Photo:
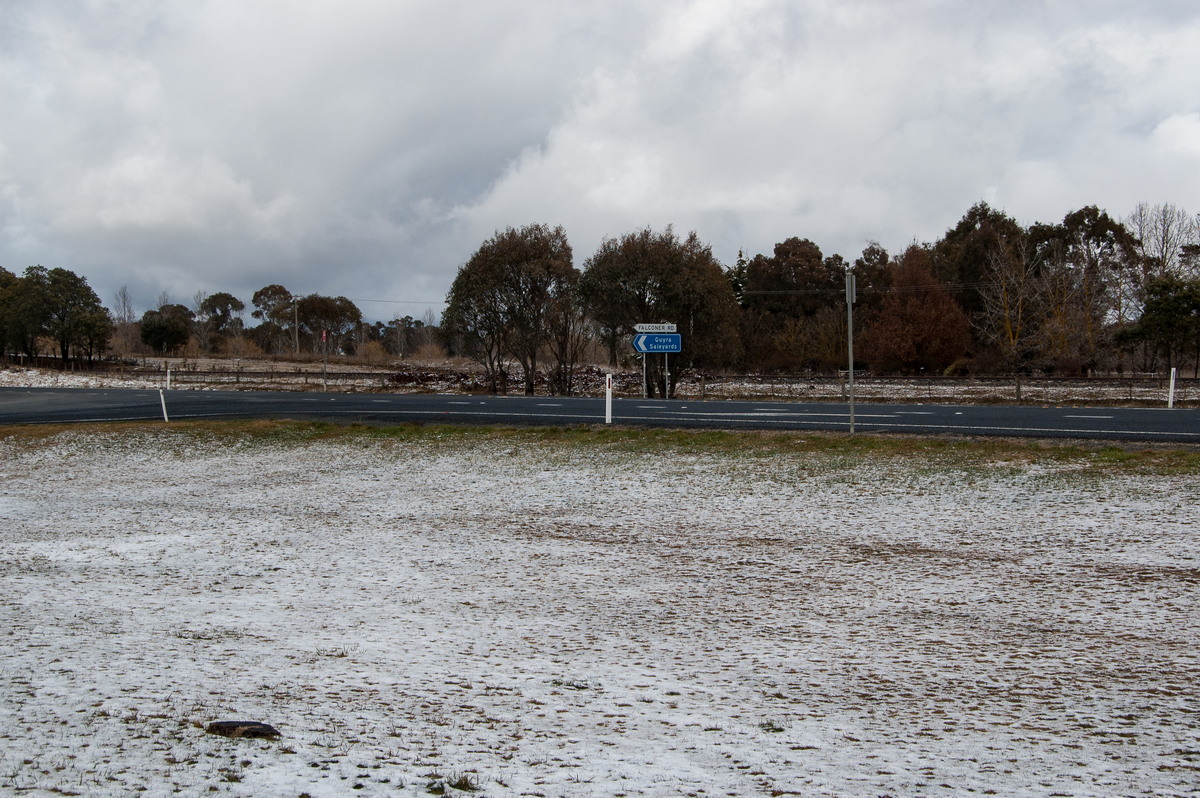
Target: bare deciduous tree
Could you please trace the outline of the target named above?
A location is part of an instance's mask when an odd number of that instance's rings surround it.
[[[1170,277],[1187,277],[1190,270],[1185,248],[1200,243],[1200,217],[1194,216],[1170,203],[1151,205],[1142,201],[1123,222],[1133,238],[1135,250],[1138,256],[1132,288],[1133,298],[1138,307],[1138,312],[1145,301],[1147,288],[1150,282]]]
[[[1027,238],[1022,237],[988,251],[990,281],[981,291],[984,308],[981,321],[982,334],[998,348],[1008,368],[1016,380],[1016,399],[1021,400],[1020,371],[1033,348],[1041,311],[1042,298],[1038,258]]]
[[[136,327],[137,318],[133,306],[132,300],[127,286],[122,285],[115,295],[115,308],[113,314],[115,326],[115,341],[118,352],[122,357],[128,357],[134,353],[138,338]]]

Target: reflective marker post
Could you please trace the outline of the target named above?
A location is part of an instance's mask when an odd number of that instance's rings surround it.
[[[612,424],[613,381],[613,375],[609,373],[606,377],[606,415],[605,424]]]
[[[849,409],[849,428],[850,434],[855,434],[854,380],[853,327],[853,307],[856,297],[856,286],[855,275],[851,270],[846,272],[846,296],[848,335],[848,387]]]

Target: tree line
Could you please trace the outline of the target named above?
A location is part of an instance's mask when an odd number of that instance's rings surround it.
[[[881,374],[983,374],[1143,372],[1188,365],[1200,372],[1200,218],[1169,204],[1142,204],[1120,221],[1092,205],[1069,213],[1058,223],[1023,226],[1001,211],[979,202],[934,243],[913,243],[894,254],[870,242],[854,260],[826,254],[808,238],[792,237],[775,244],[770,254],[739,255],[734,265],[721,264],[697,234],[647,228],[606,240],[577,268],[565,230],[541,224],[495,232],[457,271],[440,325],[431,314],[367,323],[351,299],[314,294],[298,295],[278,283],[262,287],[246,303],[229,293],[199,294],[186,306],[161,295],[156,307],[137,317],[124,287],[110,312],[82,277],[64,268],[29,267],[20,276],[0,267],[0,337],[5,353],[93,361],[114,352],[235,356],[340,354],[382,359],[443,347],[450,355],[471,357],[481,364],[491,390],[504,393],[515,376],[528,394],[543,380],[555,394],[572,394],[580,365],[606,359],[611,365],[635,365],[629,341],[639,322],[673,322],[681,332],[683,350],[673,359],[669,386],[658,356],[645,361],[651,395],[667,395],[688,370],[796,373],[844,370],[847,340],[844,285],[847,272],[854,272],[859,290],[855,314],[856,366]]]
[[[494,392],[507,391],[510,371],[517,371],[527,394],[541,373],[554,393],[571,394],[573,375],[589,347],[601,347],[612,365],[629,362],[636,323],[675,322],[683,340],[668,382],[659,357],[646,358],[649,395],[671,395],[678,378],[688,370],[731,369],[752,372],[829,372],[847,367],[846,274],[853,271],[859,289],[854,317],[858,366],[883,374],[984,374],[1146,372],[1189,364],[1200,374],[1200,218],[1173,206],[1140,204],[1124,221],[1092,205],[1067,214],[1060,223],[1023,225],[985,203],[977,203],[935,243],[913,243],[894,255],[871,242],[854,261],[823,253],[811,239],[792,237],[775,245],[772,254],[740,255],[733,266],[722,266],[697,235],[645,229],[607,240],[576,269],[564,229],[540,224],[497,231],[460,268],[448,294],[440,334],[450,351],[479,361]]]
[[[367,324],[357,306],[350,299],[317,294],[295,295],[279,284],[268,285],[253,294],[249,316],[259,323],[247,325],[247,304],[228,292],[197,294],[190,305],[172,302],[166,294],[159,297],[156,307],[137,317],[127,287],[118,290],[113,310],[106,308],[84,278],[67,269],[32,266],[19,276],[0,267],[0,341],[4,353],[32,358],[54,355],[65,365],[71,361],[93,362],[113,353],[123,357],[141,354],[245,357],[261,355],[356,355],[369,358],[405,357],[431,345],[436,331],[432,318],[416,319],[410,316]]]
[[[85,279],[71,271],[60,268],[47,268],[39,265],[27,268],[20,276],[0,267],[0,334],[5,352],[14,352],[33,358],[48,349],[59,356],[64,363],[73,357],[94,361],[107,353],[114,326],[112,317]]]

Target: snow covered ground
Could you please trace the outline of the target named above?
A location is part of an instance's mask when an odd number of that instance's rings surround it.
[[[161,428],[155,431],[73,431],[40,441],[0,439],[0,794],[289,796],[474,794],[493,796],[721,796],[1200,795],[1200,556],[1195,547],[1200,484],[1194,477],[1109,473],[1090,467],[1088,458],[931,455],[919,461],[834,451],[772,455],[647,450],[620,444],[573,445],[530,433],[416,433],[410,441],[358,437],[332,442],[204,438]],[[203,732],[216,720],[263,720],[283,732],[278,741],[221,738]]]
[[[1195,547],[1200,484],[1193,476],[1107,475],[1087,466],[1086,456],[907,460],[850,454],[738,455],[559,444],[529,433],[419,433],[411,440],[353,439],[322,443],[205,438],[169,431],[75,431],[39,442],[0,441],[0,641],[0,791],[27,794],[297,796],[462,794],[452,784],[492,796],[1099,796],[1200,794],[1200,556]],[[265,720],[283,732],[276,741],[211,737],[202,727],[214,720]]]
[[[124,377],[93,374],[85,375],[45,369],[21,368],[2,368],[0,372],[0,387],[69,388],[117,388],[156,389],[162,387],[162,381],[135,377]]]

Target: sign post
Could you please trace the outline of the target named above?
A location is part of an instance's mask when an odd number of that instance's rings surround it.
[[[681,351],[681,337],[677,332],[677,324],[665,323],[645,323],[634,325],[635,333],[633,344],[635,351],[642,353],[643,365],[643,398],[647,397],[648,383],[646,365],[646,354],[651,353],[662,353],[664,357],[664,398],[669,397],[670,384],[669,377],[668,353],[677,353]]]

